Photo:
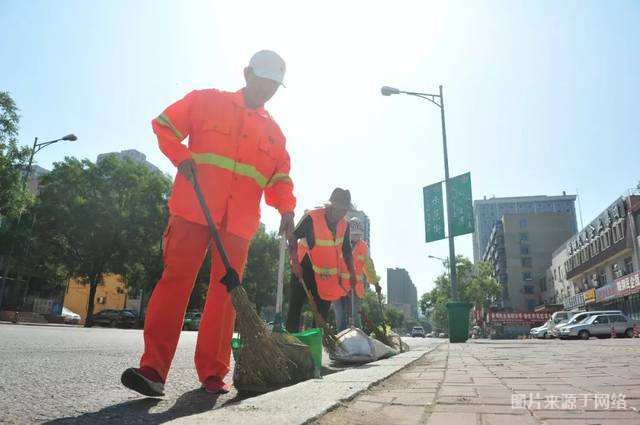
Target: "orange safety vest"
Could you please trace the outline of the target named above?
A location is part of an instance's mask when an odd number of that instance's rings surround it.
[[[356,275],[356,288],[355,292],[358,297],[362,299],[364,296],[364,278],[366,271],[366,260],[369,256],[369,252],[368,247],[365,241],[361,240],[356,243],[352,251],[353,255],[354,267]]]
[[[343,297],[348,293],[350,285],[348,268],[343,257],[342,246],[348,223],[344,218],[337,224],[335,237],[326,223],[324,207],[307,212],[312,219],[315,244],[310,250],[305,239],[300,240],[298,247],[298,259],[301,263],[305,255],[309,255],[313,269],[319,295],[321,299],[328,301],[334,301]]]
[[[196,164],[200,183],[214,222],[219,226],[225,221],[227,231],[248,240],[252,238],[259,225],[261,199],[264,192],[266,203],[277,208],[281,214],[293,211],[296,202],[292,192],[294,186],[289,176],[290,162],[284,136],[275,122],[263,107],[253,110],[245,107],[242,91],[231,93],[210,89],[194,91],[170,106],[152,122],[161,150],[177,167],[185,159],[192,159]],[[177,173],[169,203],[170,213],[196,223],[207,224],[191,185],[183,175]],[[180,143],[189,136],[188,147]]]

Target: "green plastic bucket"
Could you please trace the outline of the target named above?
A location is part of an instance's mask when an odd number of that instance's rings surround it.
[[[303,332],[291,334],[296,337],[304,344],[308,346],[310,351],[313,358],[314,363],[317,369],[320,370],[322,366],[322,357],[323,347],[322,342],[323,334],[323,330],[319,328],[315,328]]]
[[[462,343],[467,341],[469,332],[469,312],[472,306],[470,303],[458,302],[448,302],[446,306],[448,314],[449,339],[451,343]]]
[[[322,357],[323,347],[322,343],[323,333],[322,329],[318,328],[314,328],[300,333],[293,333],[292,335],[300,340],[304,344],[308,346],[314,362],[314,364],[319,371],[322,366]],[[241,340],[238,338],[232,338],[231,342],[231,346],[234,359],[237,359],[237,353],[242,344]]]

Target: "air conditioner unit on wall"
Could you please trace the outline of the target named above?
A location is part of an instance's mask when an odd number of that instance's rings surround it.
[[[97,297],[97,301],[96,299],[97,304],[105,304],[106,302],[106,297],[104,296],[100,297]]]

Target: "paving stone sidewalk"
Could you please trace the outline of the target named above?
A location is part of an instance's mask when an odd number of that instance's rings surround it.
[[[534,340],[508,341],[475,340],[464,344],[444,344],[414,364],[314,422],[315,425],[361,424],[505,425],[640,425],[640,339],[617,339],[601,340],[593,339],[588,341]]]

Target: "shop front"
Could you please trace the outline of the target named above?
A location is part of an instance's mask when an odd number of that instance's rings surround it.
[[[531,328],[544,324],[550,317],[552,313],[546,312],[537,312],[533,313],[525,312],[501,312],[489,311],[487,315],[487,325],[490,330],[490,337],[493,339],[511,339],[529,335]]]
[[[640,320],[640,272],[635,272],[622,277],[609,284],[595,290],[596,294],[596,304],[589,310],[620,310],[635,320]]]

